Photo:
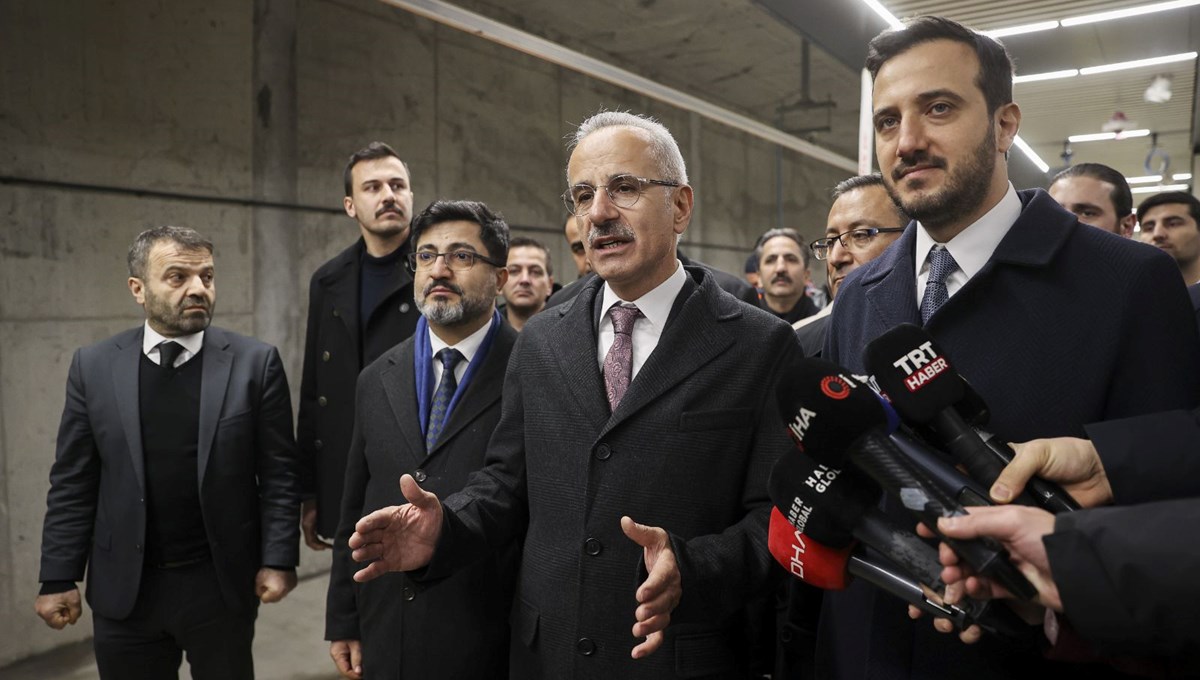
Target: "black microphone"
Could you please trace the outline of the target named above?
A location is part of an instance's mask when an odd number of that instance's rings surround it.
[[[895,498],[916,518],[923,522],[977,572],[1002,584],[1016,597],[1032,599],[1038,592],[1008,559],[1007,552],[997,541],[989,538],[962,540],[946,537],[937,530],[937,518],[965,515],[965,509],[902,454],[885,434],[898,426],[898,415],[868,387],[855,382],[843,369],[827,362],[809,359],[794,360],[777,391],[781,413],[798,448],[831,467],[841,469],[849,462],[870,477]]]
[[[895,409],[906,421],[930,426],[946,449],[965,467],[972,478],[990,487],[1014,455],[1012,450],[1003,440],[986,441],[966,420],[971,420],[977,425],[987,422],[988,412],[986,404],[953,367],[946,355],[927,332],[912,324],[902,324],[873,340],[864,351],[864,362]],[[1036,478],[1013,502],[1029,505],[1035,505],[1056,513],[1080,508],[1063,489],[1052,483]]]
[[[960,504],[967,507],[993,505],[987,489],[955,467],[944,453],[936,450],[902,426],[887,436],[903,454]]]

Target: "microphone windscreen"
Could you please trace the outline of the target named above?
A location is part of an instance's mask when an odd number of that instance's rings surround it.
[[[929,422],[944,409],[953,407],[964,395],[963,380],[953,368],[945,354],[926,331],[912,324],[901,324],[872,341],[864,351],[864,362],[895,409],[907,420],[918,423]]]
[[[843,470],[820,464],[799,452],[786,452],[776,463],[768,481],[768,493],[773,503],[793,526],[812,539],[832,548],[843,548],[852,541],[852,532],[869,508],[874,508],[883,492],[876,483],[852,469]]]
[[[792,575],[813,586],[827,590],[840,590],[845,588],[848,582],[848,564],[854,543],[839,549],[830,548],[812,539],[790,524],[778,508],[772,508],[769,527],[768,547],[775,560]]]
[[[889,423],[880,401],[870,387],[852,377],[850,372],[830,362],[797,356],[786,365],[776,393],[785,428],[799,451],[836,466],[845,466],[845,453],[850,445],[865,432],[877,426],[887,428]]]

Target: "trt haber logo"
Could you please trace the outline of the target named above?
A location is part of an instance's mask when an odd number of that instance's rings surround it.
[[[893,366],[904,371],[907,376],[903,382],[910,392],[915,392],[950,367],[945,358],[937,354],[932,348],[932,341],[927,341],[894,362]]]

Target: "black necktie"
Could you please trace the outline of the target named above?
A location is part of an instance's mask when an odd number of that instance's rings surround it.
[[[165,368],[174,369],[176,361],[184,348],[178,343],[174,341],[165,341],[159,345],[160,365]]]

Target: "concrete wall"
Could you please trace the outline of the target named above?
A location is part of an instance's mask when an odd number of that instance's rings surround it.
[[[437,197],[482,199],[552,247],[561,281],[575,278],[561,230],[565,215],[557,195],[564,189],[565,134],[600,106],[656,114],[674,131],[689,163],[698,201],[697,219],[684,242],[689,255],[737,273],[756,235],[782,218],[811,238],[823,230],[828,188],[846,174],[786,151],[779,162],[775,147],[682,111],[368,0],[212,0],[198,4],[160,0],[10,0],[0,5],[0,665],[89,635],[90,619],[66,632],[50,631],[33,615],[41,526],[67,367],[74,349],[140,323],[141,315],[125,288],[124,253],[138,231],[161,222],[193,226],[215,241],[218,273],[217,324],[261,337],[281,347],[294,391],[298,388],[307,284],[310,272],[357,237],[354,222],[327,209],[341,209],[341,167],[349,153],[374,139],[388,141],[411,165],[418,207]],[[322,569],[328,558],[303,550],[304,569]],[[254,208],[256,199],[293,204],[295,208]],[[785,201],[776,202],[777,168],[782,168]]]

